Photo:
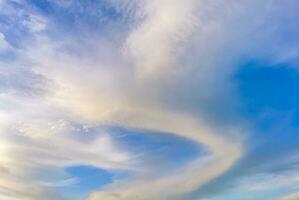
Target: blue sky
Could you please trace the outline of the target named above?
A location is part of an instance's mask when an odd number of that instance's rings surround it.
[[[240,0],[207,1],[196,0],[157,0],[0,0],[0,200],[7,200],[159,200],[299,200],[299,71],[299,3],[295,0]]]

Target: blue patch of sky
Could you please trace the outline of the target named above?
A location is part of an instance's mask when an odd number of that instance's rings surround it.
[[[286,140],[291,138],[284,136],[288,136],[287,130],[291,132],[295,131],[298,127],[299,121],[299,74],[297,69],[283,65],[275,65],[275,66],[264,63],[253,62],[244,66],[236,76],[239,83],[239,89],[241,100],[244,106],[244,112],[248,119],[253,122],[257,131],[268,132],[276,132],[285,131],[281,133]],[[292,135],[293,140],[295,135]],[[280,136],[279,139],[283,139]]]
[[[173,134],[160,132],[156,132],[144,130],[138,130],[126,129],[118,127],[114,127],[110,129],[113,133],[113,137],[118,140],[119,144],[120,145],[128,149],[138,155],[138,154],[145,158],[149,164],[154,163],[158,163],[160,170],[165,171],[169,171],[178,169],[194,159],[207,154],[207,150],[202,146],[193,141],[187,139]]]
[[[1,13],[0,14],[0,32],[5,35],[5,38],[7,42],[11,45],[16,48],[21,48],[23,43],[23,41],[27,40],[33,37],[32,33],[30,31],[26,25],[24,25],[24,22],[29,19],[29,15],[32,13],[27,10],[27,9],[25,5],[12,1],[8,1],[6,6],[5,8],[5,12]]]
[[[282,65],[271,65],[263,63],[257,63],[253,62],[244,66],[241,71],[237,74],[237,78],[240,84],[240,94],[244,103],[245,103],[248,114],[255,115],[267,109],[275,110],[280,111],[298,111],[299,107],[299,93],[297,92],[299,88],[299,74],[297,69]]]
[[[140,155],[143,159],[140,160],[146,160],[148,164],[153,163],[159,163],[161,171],[162,170],[172,171],[169,169],[177,169],[183,166],[189,162],[201,156],[205,156],[209,153],[207,149],[203,146],[193,141],[183,137],[178,136],[174,134],[162,132],[157,132],[145,130],[135,129],[129,129],[121,127],[109,126],[105,126],[85,127],[84,125],[73,122],[72,124],[74,131],[70,132],[70,137],[72,137],[86,143],[89,143],[106,134],[113,138],[114,142],[122,148],[126,149],[131,152],[135,155]]]
[[[71,1],[63,5],[60,3],[54,1],[40,0],[28,0],[28,3],[34,7],[37,11],[44,15],[52,21],[56,28],[63,31],[64,33],[68,33],[72,34],[85,32],[90,33],[90,31],[100,31],[103,33],[105,29],[105,26],[111,23],[116,23],[123,20],[123,14],[108,1],[98,0]]]
[[[154,133],[149,131],[144,130],[128,129],[120,127],[111,127],[103,126],[89,127],[73,122],[72,125],[75,129],[70,134],[75,139],[79,139],[83,142],[89,143],[106,134],[112,137],[117,144],[137,155],[142,155],[141,160],[145,159],[148,161],[140,164],[153,164],[159,168],[158,172],[169,172],[173,170],[178,169],[197,157],[206,153],[201,146],[196,143],[185,138],[180,137],[173,134],[158,132]],[[82,200],[86,199],[89,194],[94,191],[98,191],[117,180],[130,178],[135,175],[133,171],[113,170],[102,169],[91,166],[79,165],[64,168],[68,178],[75,178],[78,182],[62,187],[57,188],[66,198]]]
[[[276,65],[272,65],[268,63],[260,62],[251,62],[241,67],[241,70],[235,75],[239,86],[240,97],[243,104],[244,114],[250,123],[252,130],[251,136],[247,142],[247,154],[242,160],[242,164],[241,168],[254,169],[266,167],[269,170],[287,170],[290,166],[286,166],[281,162],[275,162],[278,160],[284,159],[286,155],[292,155],[292,153],[298,152],[299,138],[298,132],[299,130],[298,124],[299,120],[299,74],[297,69],[284,64]]]
[[[13,51],[9,50],[3,50],[5,51],[0,51],[0,62],[5,63],[9,63],[14,61],[17,57],[15,53]]]
[[[90,192],[99,190],[103,187],[107,185],[112,183],[113,181],[122,179],[127,178],[131,176],[131,172],[121,171],[110,171],[102,169],[97,168],[92,166],[78,165],[76,166],[71,166],[66,168],[65,171],[69,174],[70,178],[75,178],[77,181],[77,183],[64,187],[60,188],[61,192],[67,197],[71,199],[76,199],[81,200],[86,199],[86,198]]]
[[[36,33],[32,33],[28,26],[24,22],[29,21],[31,15],[41,16],[47,19],[47,29],[42,32],[54,39],[59,39],[69,37],[76,37],[80,39],[87,37],[92,37],[100,35],[110,37],[116,33],[121,33],[128,28],[127,25],[131,23],[129,17],[125,17],[122,11],[113,6],[109,1],[98,1],[94,0],[76,1],[70,1],[67,4],[63,5],[57,1],[37,0],[28,0],[24,2],[7,1],[6,6],[6,11],[0,14],[0,32],[4,34],[7,41],[13,46],[17,48],[21,48],[25,41],[34,41]]]
[[[291,192],[292,188],[280,188],[257,191],[249,191],[245,188],[240,188],[238,182],[243,177],[253,176],[260,173],[283,173],[288,170],[297,168],[297,163],[289,159],[292,154],[298,153],[299,137],[298,133],[299,109],[299,75],[297,69],[285,64],[275,65],[264,62],[257,61],[253,61],[241,66],[235,75],[234,80],[239,89],[240,100],[243,105],[242,115],[247,119],[251,127],[251,134],[247,141],[245,155],[227,172],[209,183],[194,194],[195,198],[199,194],[208,198],[208,200],[241,199],[256,200],[254,199],[272,200]]]

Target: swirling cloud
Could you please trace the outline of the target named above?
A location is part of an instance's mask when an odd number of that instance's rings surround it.
[[[100,169],[130,171],[135,175],[119,180],[114,180],[108,185],[97,190],[89,191],[88,200],[133,200],[201,198],[199,189],[217,184],[218,179],[226,175],[240,184],[246,170],[242,163],[249,164],[250,150],[251,122],[242,115],[242,103],[234,77],[235,73],[248,57],[273,63],[289,62],[292,67],[297,64],[297,39],[283,38],[285,32],[297,33],[294,21],[299,18],[292,8],[287,15],[285,9],[299,6],[291,0],[282,5],[275,1],[237,1],[233,0],[219,1],[172,0],[96,1],[12,1],[0,1],[0,24],[0,59],[0,82],[0,198],[13,200],[56,199],[70,199],[60,188],[76,185],[79,181],[66,172],[66,168],[78,165],[92,166]],[[120,127],[130,130],[146,130],[158,137],[160,133],[165,133],[192,141],[203,148],[206,154],[201,155],[180,168],[166,172],[158,170],[159,166],[145,166],[145,158],[121,144],[112,134],[111,127]],[[289,20],[290,26],[283,28],[273,29],[273,25],[278,26]]]

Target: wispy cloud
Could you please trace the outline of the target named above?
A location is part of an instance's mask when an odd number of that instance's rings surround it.
[[[135,175],[114,182],[98,191],[92,191],[87,199],[93,200],[172,199],[201,198],[197,191],[201,188],[208,186],[227,174],[227,178],[245,186],[254,182],[255,186],[250,186],[251,191],[270,189],[275,189],[275,183],[280,182],[279,188],[288,187],[287,181],[290,177],[297,184],[296,171],[286,176],[264,177],[242,182],[246,172],[239,167],[242,163],[247,163],[251,150],[250,137],[254,131],[253,124],[242,112],[242,104],[238,88],[233,78],[240,66],[252,58],[270,63],[288,63],[292,67],[298,64],[298,37],[289,38],[287,32],[296,35],[298,14],[292,8],[298,8],[297,3],[291,0],[286,1],[283,5],[277,1],[238,1],[232,0],[207,2],[192,0],[165,1],[149,0],[121,1],[117,0],[95,2],[91,1],[60,1],[27,1],[0,1],[0,47],[0,57],[11,58],[0,60],[0,198],[7,199],[67,199],[66,195],[56,188],[69,186],[78,181],[65,172],[65,168],[75,165],[88,165],[109,170],[129,170]],[[209,152],[191,161],[182,168],[167,173],[157,170],[159,163],[154,167],[142,166],[144,157],[138,155],[118,143],[108,127],[121,127],[131,130],[150,130],[150,134],[166,133],[193,141]],[[254,169],[249,174],[271,174],[268,169]],[[53,177],[43,175],[50,172]],[[289,26],[284,26],[285,22],[289,22]],[[126,140],[125,136],[117,140]]]

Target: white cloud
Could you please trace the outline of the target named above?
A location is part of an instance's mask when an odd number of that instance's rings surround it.
[[[0,52],[6,50],[10,49],[11,47],[7,41],[6,40],[4,34],[0,32]]]
[[[299,193],[293,193],[295,194],[291,194],[286,196],[281,199],[282,200],[298,200],[299,198]]]
[[[37,33],[46,29],[47,24],[46,19],[42,17],[37,15],[32,14],[30,15],[29,15],[28,19],[24,20],[23,25],[27,27],[31,32]]]
[[[240,138],[235,138],[232,143],[225,136],[221,136],[198,119],[194,119],[187,114],[177,113],[167,109],[162,109],[160,103],[152,101],[151,96],[143,96],[138,85],[138,80],[130,80],[132,76],[119,67],[130,67],[124,63],[120,66],[118,62],[110,61],[110,68],[108,68],[96,58],[92,57],[86,58],[76,58],[62,52],[57,53],[57,49],[64,45],[44,38],[37,38],[39,42],[35,46],[31,46],[26,49],[26,56],[38,66],[33,69],[50,80],[46,95],[33,101],[32,97],[17,100],[15,107],[20,107],[16,113],[14,108],[11,114],[15,120],[10,122],[10,126],[14,127],[30,142],[12,145],[12,141],[2,141],[9,146],[3,150],[4,160],[8,159],[11,164],[7,167],[20,170],[21,175],[25,176],[28,172],[36,170],[36,166],[31,166],[31,162],[44,166],[58,166],[62,167],[73,164],[88,164],[104,168],[113,168],[134,169],[134,166],[130,165],[130,157],[122,150],[117,149],[109,138],[101,138],[93,143],[85,144],[80,141],[74,140],[68,135],[63,134],[69,130],[56,116],[91,125],[101,123],[173,133],[188,138],[206,146],[211,151],[212,155],[195,161],[186,166],[182,175],[172,175],[154,180],[156,184],[152,186],[152,180],[141,178],[120,184],[116,183],[105,193],[94,193],[91,198],[98,198],[105,194],[111,197],[114,193],[118,193],[122,199],[134,197],[142,192],[146,198],[161,198],[184,194],[193,190],[229,169],[240,156],[242,152]],[[177,185],[181,188],[174,193],[170,192],[165,195],[165,191]],[[22,185],[23,181],[11,187],[17,188],[21,191],[25,190]],[[29,158],[30,163],[24,163],[23,157]],[[16,100],[16,97],[3,96]],[[152,86],[148,82],[144,87]],[[29,195],[38,196],[38,192]],[[155,171],[148,171],[149,175]],[[37,188],[42,189],[44,184]],[[29,181],[24,176],[22,179]],[[148,97],[148,101],[143,101]],[[10,177],[10,182],[14,177]],[[150,185],[152,189],[148,189]]]
[[[136,23],[130,27],[125,37],[113,42],[102,36],[74,40],[75,36],[67,38],[61,33],[62,40],[52,38],[42,31],[47,29],[45,16],[30,15],[30,19],[25,24],[33,33],[35,42],[29,41],[18,53],[21,62],[32,64],[30,70],[44,77],[47,82],[44,87],[45,93],[36,96],[5,93],[0,96],[4,106],[0,115],[0,175],[0,193],[15,199],[37,199],[48,194],[44,189],[47,185],[62,185],[73,181],[65,181],[65,175],[59,170],[59,180],[46,182],[37,177],[32,177],[35,171],[40,171],[77,164],[92,165],[101,168],[131,169],[137,173],[135,178],[113,183],[103,191],[95,192],[89,198],[93,200],[104,199],[131,200],[136,197],[141,200],[154,199],[171,199],[195,190],[227,171],[243,156],[243,141],[247,133],[241,132],[243,124],[236,122],[230,127],[213,127],[201,112],[211,99],[221,103],[224,99],[234,99],[228,102],[234,105],[235,95],[229,79],[239,60],[245,54],[253,55],[263,37],[252,44],[252,35],[258,30],[266,3],[254,1],[213,1],[177,0],[179,1],[136,0]],[[71,122],[89,126],[112,125],[166,132],[184,137],[203,145],[211,154],[197,159],[188,164],[181,172],[167,175],[161,174],[160,178],[149,178],[157,171],[149,169],[145,172],[136,168],[132,161],[133,155],[125,149],[120,149],[104,130],[99,130],[97,140],[87,143],[73,136],[76,131]],[[126,7],[125,3],[113,1],[116,6]],[[27,187],[29,182],[37,187],[32,190]],[[0,46],[6,43],[0,36]],[[125,13],[133,15],[129,8]],[[81,139],[87,133],[81,133]],[[269,183],[259,186],[263,187]]]
[[[136,68],[137,76],[157,75],[161,71],[172,71],[178,57],[184,46],[184,43],[198,24],[196,19],[194,13],[198,6],[198,1],[190,0],[180,0],[173,4],[173,2],[169,0],[161,1],[149,1],[141,1],[143,13],[144,19],[142,23],[132,31],[127,39],[126,46],[126,54],[130,57],[132,62]]]
[[[122,71],[114,71],[114,69],[121,69],[116,66],[111,65],[108,71],[102,63],[92,61],[96,58],[89,58],[88,65],[85,65],[85,60],[70,57],[61,53],[58,56],[55,52],[55,42],[42,42],[42,45],[47,45],[39,48],[34,48],[32,53],[28,48],[28,52],[39,65],[37,71],[52,81],[46,98],[50,105],[55,105],[61,109],[65,110],[67,116],[76,121],[80,121],[86,123],[103,123],[133,128],[138,128],[173,133],[190,139],[205,146],[211,151],[212,155],[207,157],[196,160],[186,167],[181,175],[175,174],[153,180],[141,178],[120,184],[112,185],[106,193],[95,193],[90,197],[94,199],[101,199],[105,194],[105,198],[112,198],[114,194],[118,194],[118,198],[125,199],[131,198],[142,193],[143,198],[167,198],[177,196],[193,190],[229,169],[242,154],[242,147],[241,149],[242,138],[226,138],[225,134],[222,136],[206,125],[200,119],[181,113],[176,113],[166,108],[162,108],[159,102],[155,102],[151,100],[151,95],[145,102],[143,93],[139,93],[140,89],[138,85],[139,80],[129,79],[134,77],[128,75]],[[178,185],[180,189],[165,194],[165,192]],[[113,158],[112,150],[108,150],[107,154],[109,158]],[[151,83],[147,83],[144,87],[151,86]],[[92,75],[87,69],[93,70]],[[94,150],[90,147],[90,154]],[[150,171],[146,173],[155,173],[155,171]],[[39,53],[33,53],[37,49]],[[123,68],[128,67],[124,63]],[[86,157],[79,153],[80,157]],[[119,64],[111,61],[112,64]],[[124,85],[122,81],[127,81]],[[82,162],[87,163],[83,159]]]
[[[297,170],[288,170],[290,171],[282,172],[278,172],[270,174],[263,174],[255,175],[246,179],[245,178],[244,182],[239,183],[248,190],[251,191],[269,191],[275,189],[283,189],[283,188],[287,189],[291,189],[291,188],[295,189],[299,189],[298,187],[299,181],[299,174]]]
[[[101,168],[112,169],[130,169],[134,166],[130,164],[131,155],[125,150],[119,148],[114,142],[104,129],[98,128],[98,132],[93,134],[94,140],[85,142],[82,138],[87,137],[86,129],[76,127],[56,109],[52,106],[46,105],[41,99],[32,97],[13,97],[9,100],[8,94],[2,95],[1,102],[3,103],[8,100],[12,106],[6,106],[6,110],[1,110],[4,121],[1,121],[0,162],[0,187],[3,194],[8,193],[12,195],[11,199],[36,199],[41,197],[46,198],[51,193],[47,188],[51,186],[61,186],[72,183],[69,181],[65,181],[67,175],[63,170],[67,167],[74,165],[90,165]],[[53,170],[53,180],[44,180],[34,174],[42,173]],[[29,189],[32,185],[34,188]],[[79,136],[75,137],[76,133]]]

